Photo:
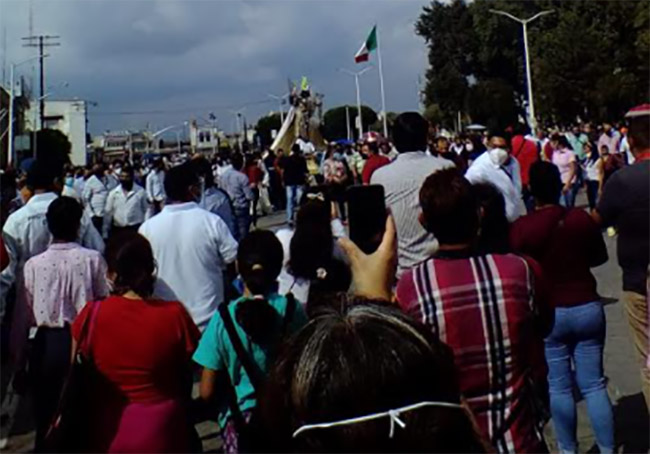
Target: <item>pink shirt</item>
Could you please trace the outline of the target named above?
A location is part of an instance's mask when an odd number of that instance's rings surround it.
[[[25,300],[33,314],[32,321],[38,326],[63,327],[65,323],[72,323],[79,312],[87,302],[104,298],[109,294],[106,276],[106,263],[99,252],[84,248],[76,243],[52,243],[46,251],[33,257],[25,263],[24,274],[24,284]]]
[[[559,169],[561,178],[563,184],[567,183],[572,170],[572,165],[576,160],[575,154],[571,150],[563,149],[557,149],[553,151],[552,159],[552,163],[556,165]],[[571,182],[575,181],[575,173],[573,177]]]

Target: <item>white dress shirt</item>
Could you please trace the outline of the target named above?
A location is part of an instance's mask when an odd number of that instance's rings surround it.
[[[153,170],[149,172],[146,178],[145,187],[146,185],[146,194],[148,199],[150,203],[157,202],[164,202],[166,198],[164,187],[164,180],[165,174],[163,170]]]
[[[86,210],[89,216],[94,217],[104,217],[106,202],[108,196],[109,188],[105,178],[101,179],[94,175],[92,175],[85,183],[82,196]]]
[[[503,196],[505,201],[506,215],[509,222],[513,222],[519,217],[525,214],[526,210],[522,198],[522,188],[519,164],[516,159],[510,159],[506,165],[500,166],[493,162],[490,156],[490,152],[486,151],[477,158],[468,169],[465,176],[472,184],[481,183],[488,183],[493,185]]]
[[[219,216],[201,208],[194,202],[166,205],[159,214],[145,222],[139,229],[139,233],[146,237],[151,244],[157,265],[157,279],[154,295],[162,299],[179,301],[183,303],[200,329],[204,329],[220,303],[224,301],[223,274],[227,266],[236,259],[238,245],[225,223]]]
[[[105,236],[111,224],[120,227],[124,227],[142,224],[144,222],[146,213],[148,208],[147,196],[143,188],[138,185],[134,184],[131,190],[127,192],[120,186],[116,187],[109,193],[106,205],[104,224]]]
[[[47,226],[46,214],[50,203],[58,197],[54,192],[33,195],[24,206],[9,216],[3,228],[3,239],[10,257],[10,265],[0,274],[0,300],[4,303],[4,298],[8,289],[17,279],[22,280],[22,273],[25,262],[32,257],[45,251],[51,242],[51,235]],[[80,244],[87,248],[103,252],[104,248],[104,243],[100,235],[92,224],[88,216],[85,212],[82,218],[78,237]]]

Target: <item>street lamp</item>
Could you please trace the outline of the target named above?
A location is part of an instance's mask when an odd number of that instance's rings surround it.
[[[237,142],[241,150],[242,143],[241,142],[241,125],[240,121],[242,116],[242,114],[246,109],[246,107],[242,107],[241,109],[237,110],[230,110],[230,112],[234,114],[236,122],[236,130]]]
[[[536,121],[533,96],[531,70],[529,56],[527,33],[527,24],[532,22],[542,16],[554,13],[556,10],[549,10],[543,11],[527,19],[521,19],[507,12],[499,10],[490,9],[489,11],[492,13],[504,16],[521,24],[523,29],[524,47],[525,61],[527,81],[527,90],[529,110],[529,120],[531,128],[534,130],[536,129]]]
[[[355,80],[356,92],[357,103],[358,117],[358,123],[357,123],[359,134],[359,138],[361,138],[363,134],[362,115],[361,108],[360,91],[359,78],[362,74],[366,72],[372,68],[372,66],[369,66],[360,71],[355,72],[348,70],[344,68],[339,68],[339,71],[349,75],[353,76]]]
[[[14,95],[15,83],[14,78],[15,72],[15,68],[29,62],[40,58],[40,55],[37,55],[10,65],[10,79],[9,102],[9,114],[8,157],[8,165],[12,164],[14,149],[13,125],[14,115]],[[42,54],[43,58],[48,57],[50,54]]]
[[[271,94],[268,94],[269,97],[279,102],[279,108],[281,123],[282,125],[284,122],[284,115],[283,106],[284,102],[283,100],[288,97],[291,93],[286,93],[280,96],[279,96]]]

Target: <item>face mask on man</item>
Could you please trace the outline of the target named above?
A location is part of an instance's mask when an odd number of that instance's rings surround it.
[[[490,158],[494,165],[499,166],[499,167],[503,165],[508,161],[509,155],[508,151],[502,148],[494,148],[489,150],[489,154]]]
[[[74,178],[71,176],[66,176],[65,181],[65,186],[72,188],[74,184]]]
[[[333,155],[334,160],[339,161],[341,161],[343,157],[343,155],[341,153],[337,152],[336,151]]]

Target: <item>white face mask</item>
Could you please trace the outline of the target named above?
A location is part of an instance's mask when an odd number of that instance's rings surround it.
[[[496,166],[500,166],[504,165],[507,161],[509,157],[508,153],[505,149],[499,148],[494,148],[489,151],[489,155],[491,160]]]

